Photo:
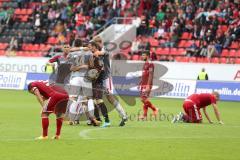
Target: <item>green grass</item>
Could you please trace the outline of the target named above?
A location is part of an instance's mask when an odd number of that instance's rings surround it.
[[[126,110],[131,118],[126,127],[120,129],[118,126],[120,119],[116,111],[111,111],[110,116],[112,123],[112,127],[105,129],[96,128],[87,126],[83,123],[78,126],[69,126],[64,124],[62,132],[62,139],[58,141],[51,140],[43,141],[34,141],[35,137],[40,135],[41,131],[40,111],[40,107],[33,95],[23,91],[12,91],[0,90],[1,101],[0,106],[0,160],[40,160],[44,159],[55,160],[69,159],[98,160],[117,160],[127,159],[129,160],[138,159],[187,160],[235,160],[240,159],[240,154],[239,150],[240,142],[240,107],[239,103],[233,102],[220,102],[219,105],[224,125],[214,124],[210,125],[205,120],[203,124],[172,124],[167,120],[162,119],[157,121],[150,121],[142,122],[134,118],[141,108],[141,104],[139,100],[136,106],[132,107],[126,106]],[[161,109],[161,113],[168,115],[175,114],[181,111],[181,106],[182,100],[170,99],[152,99],[153,103]],[[51,138],[55,131],[55,122],[54,117],[52,114],[49,133]],[[208,109],[213,120],[217,121],[210,106]]]

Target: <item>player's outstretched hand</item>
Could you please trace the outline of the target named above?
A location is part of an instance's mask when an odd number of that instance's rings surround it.
[[[223,125],[224,123],[221,121],[219,121],[219,124]]]

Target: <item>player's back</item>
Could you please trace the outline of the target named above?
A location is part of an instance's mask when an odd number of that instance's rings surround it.
[[[49,85],[49,83],[45,81],[34,81],[36,82],[32,82],[31,85],[32,87],[36,87],[39,91],[42,96],[44,96],[44,98],[48,98],[51,97],[51,96],[54,91]]]
[[[72,65],[76,66],[87,65],[89,64],[90,57],[91,59],[92,53],[89,51],[79,51],[75,60],[75,64]],[[84,77],[86,73],[89,70],[85,68],[83,68],[78,71],[72,72],[71,76],[74,77]]]
[[[196,104],[198,108],[202,108],[214,103],[216,104],[216,99],[212,94],[208,93],[203,93],[199,94],[193,94],[186,99],[189,99],[196,103]]]

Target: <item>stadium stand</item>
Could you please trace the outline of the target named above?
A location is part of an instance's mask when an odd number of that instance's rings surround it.
[[[80,38],[84,40],[90,40],[92,36],[97,34],[99,30],[107,23],[111,23],[111,20],[115,17],[135,17],[139,22],[136,39],[138,50],[133,51],[129,48],[121,50],[121,53],[130,59],[139,60],[141,50],[148,46],[152,54],[156,53],[156,60],[167,61],[204,63],[240,63],[240,2],[236,0],[158,0],[81,0],[64,0],[60,1],[52,0],[47,1],[43,0],[17,0],[13,1],[7,0],[0,0],[0,20],[1,24],[0,31],[0,55],[8,55],[9,50],[13,48],[17,56],[45,56],[52,47],[66,43],[73,44],[76,38]],[[13,47],[14,42],[18,43],[17,47]],[[194,52],[189,53],[189,49],[194,49]]]

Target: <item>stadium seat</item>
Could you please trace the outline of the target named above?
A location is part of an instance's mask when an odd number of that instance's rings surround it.
[[[172,55],[178,55],[177,48],[170,48],[169,54]]]
[[[236,54],[237,57],[240,57],[240,50],[239,48]]]
[[[185,55],[186,54],[186,50],[182,48],[179,48],[177,51],[178,55]]]
[[[0,50],[0,56],[1,56],[5,55],[5,51],[4,50]]]
[[[211,59],[211,63],[219,63],[219,58],[215,57]]]
[[[190,34],[187,32],[183,32],[182,37],[181,35],[181,39],[190,39]]]
[[[197,58],[197,63],[210,63],[210,59],[208,58],[204,58],[206,57],[202,58]]]
[[[156,54],[159,55],[163,55],[163,48],[157,48],[156,50]]]
[[[240,47],[238,42],[232,42],[231,46],[228,48],[234,49],[238,49]]]
[[[240,58],[237,58],[235,61],[236,64],[240,64]]]
[[[15,8],[14,14],[19,15],[21,14],[21,9],[17,8],[16,10]]]
[[[178,47],[183,48],[185,48],[185,44],[188,42],[185,40],[181,40],[178,45]]]
[[[57,39],[54,37],[49,37],[47,43],[52,44],[56,44],[57,43]]]
[[[150,38],[149,41],[151,45],[151,46],[155,47],[159,46],[159,41],[153,38]]]
[[[220,63],[226,64],[227,62],[227,58],[220,58]]]
[[[228,26],[226,25],[221,25],[221,29],[224,33],[225,32],[228,30]]]
[[[229,55],[229,57],[236,57],[236,50],[232,50],[234,49],[230,50]]]
[[[197,58],[195,57],[189,57],[189,62],[195,63],[197,60]]]
[[[230,56],[229,55],[229,51],[227,49],[223,49],[222,54],[221,52],[221,56],[226,57]]]
[[[132,58],[132,60],[140,60],[140,56],[138,55],[133,55]]]

